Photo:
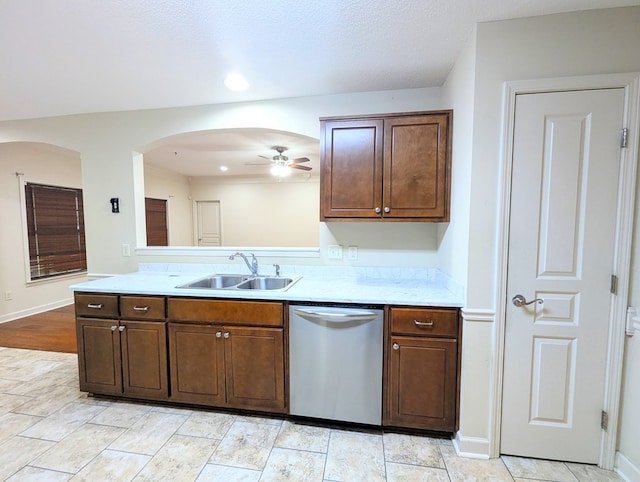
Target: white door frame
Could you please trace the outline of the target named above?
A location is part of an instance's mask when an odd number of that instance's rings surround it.
[[[640,73],[631,73],[505,82],[503,91],[502,151],[500,181],[501,189],[499,204],[498,235],[496,305],[495,354],[493,379],[495,383],[492,398],[492,427],[490,457],[497,457],[500,453],[503,372],[507,295],[506,291],[512,167],[513,131],[515,116],[515,102],[517,94],[610,88],[625,88],[624,127],[628,128],[628,147],[621,150],[618,200],[617,204],[615,248],[613,269],[618,278],[617,296],[614,295],[609,317],[610,327],[607,357],[606,380],[603,408],[609,413],[608,430],[603,432],[601,443],[599,466],[606,469],[612,469],[614,465],[619,413],[625,333],[625,322],[628,299],[637,164],[638,160],[638,138],[640,126]]]

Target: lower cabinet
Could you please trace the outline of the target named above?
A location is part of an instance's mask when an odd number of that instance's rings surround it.
[[[265,302],[236,302],[209,300],[187,300],[169,299],[170,321],[168,325],[171,401],[225,407],[286,413],[284,338],[282,304]],[[261,323],[268,326],[253,326]]]
[[[389,349],[387,353],[387,390],[385,418],[385,425],[408,428],[452,432],[457,429],[459,388],[458,314],[456,310],[391,308],[390,312],[391,322],[391,332],[388,342]]]
[[[168,389],[166,339],[166,324],[162,322],[126,321],[122,320],[77,318],[79,376],[80,390],[100,394],[122,394],[133,397],[166,400],[168,396]]]

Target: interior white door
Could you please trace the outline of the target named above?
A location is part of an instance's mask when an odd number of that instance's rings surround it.
[[[197,246],[221,246],[220,201],[196,201],[197,233]]]
[[[598,463],[599,455],[610,310],[620,152],[619,137],[623,120],[624,92],[621,88],[600,90],[542,93],[517,95],[514,128],[511,209],[509,231],[501,453],[558,460]],[[524,302],[512,301],[518,294],[525,298]]]

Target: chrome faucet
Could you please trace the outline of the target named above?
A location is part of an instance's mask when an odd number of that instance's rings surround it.
[[[252,259],[250,263],[246,255],[240,252],[237,252],[229,257],[229,260],[234,260],[235,256],[239,256],[243,259],[250,271],[252,276],[258,276],[258,263],[257,259],[253,253],[249,253]]]

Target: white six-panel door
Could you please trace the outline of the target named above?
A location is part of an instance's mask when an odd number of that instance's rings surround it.
[[[624,89],[604,89],[585,91],[522,94],[516,97],[510,218],[502,414],[501,453],[597,464],[601,438],[600,418],[603,407],[611,293],[610,289],[615,237],[617,192],[620,154],[619,136],[623,121]],[[511,301],[519,294],[523,300]]]

